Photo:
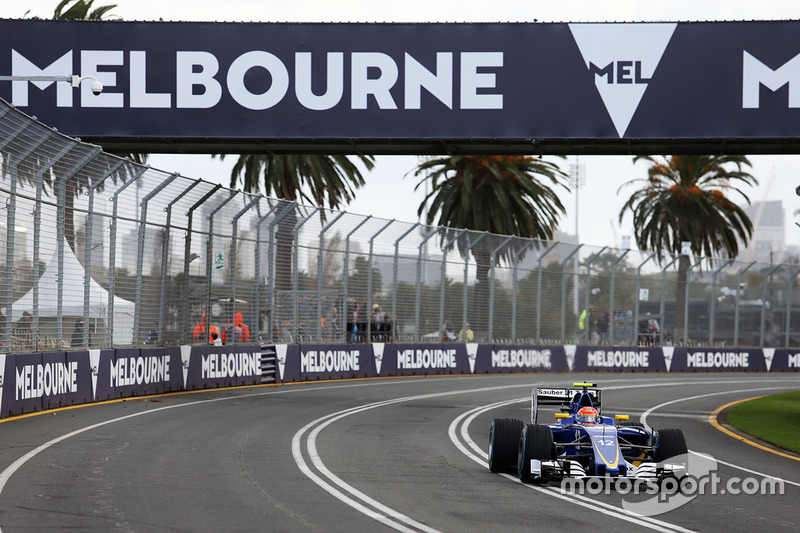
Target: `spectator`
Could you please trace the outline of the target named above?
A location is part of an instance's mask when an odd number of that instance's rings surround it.
[[[599,336],[599,344],[603,345],[606,344],[610,321],[608,312],[606,312],[598,319],[596,328]]]
[[[651,317],[653,318],[648,319],[648,329],[650,336],[651,341],[651,345],[660,340],[660,326],[658,321],[655,317]]]
[[[153,327],[147,334],[144,340],[144,344],[157,344],[159,336],[159,329],[158,331],[159,324],[158,320],[153,320]]]
[[[638,346],[649,346],[651,342],[648,326],[648,319],[639,319],[637,326],[638,342]]]
[[[251,338],[250,329],[244,322],[242,313],[237,312],[234,317],[234,334],[236,334],[236,328],[239,327],[239,342],[250,342]]]
[[[19,340],[20,347],[25,348],[32,346],[32,317],[30,313],[24,310],[22,317],[19,321],[17,327],[17,333]]]
[[[83,339],[83,334],[84,324],[82,319],[76,320],[74,329],[71,335],[71,347],[81,346],[84,344]]]
[[[446,321],[443,327],[443,342],[456,342],[457,338],[454,332],[452,324],[450,321]]]
[[[353,304],[353,309],[351,317],[352,331],[352,342],[360,342],[359,329],[359,317],[361,309],[359,303],[355,302]]]
[[[464,327],[459,333],[458,340],[462,342],[470,343],[474,341],[474,332],[470,328],[470,324],[467,322]]]
[[[372,310],[370,319],[371,323],[371,328],[372,336],[373,340],[377,340],[381,338],[384,330],[385,314],[378,303],[372,305]]]
[[[389,314],[385,314],[384,318],[383,329],[383,333],[385,341],[388,342],[391,340],[392,323],[391,318]]]
[[[234,336],[233,331],[233,327],[229,318],[224,328],[222,328],[221,340],[222,344],[227,344],[233,340]]]
[[[206,326],[205,322],[206,314],[203,312],[200,322],[194,327],[193,334],[193,341],[196,343],[205,343],[206,341],[205,334],[206,336]],[[213,344],[219,334],[216,326],[210,325],[208,329],[208,342]],[[213,337],[216,333],[217,337]],[[220,344],[222,341],[220,338]]]
[[[579,332],[579,337],[584,340],[588,340],[589,336],[588,335],[590,329],[591,311],[586,309],[583,309],[579,316],[578,324]]]

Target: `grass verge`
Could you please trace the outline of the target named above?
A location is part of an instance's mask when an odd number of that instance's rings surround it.
[[[800,391],[762,397],[735,405],[726,412],[726,421],[733,426],[746,433],[785,449],[800,453]]]

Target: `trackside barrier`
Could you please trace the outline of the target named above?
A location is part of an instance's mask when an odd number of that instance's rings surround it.
[[[98,401],[179,391],[273,383],[373,377],[548,372],[800,372],[800,350],[766,348],[761,349],[658,347],[535,346],[487,345],[454,343],[440,344],[376,344],[301,344],[214,346],[190,346],[93,350],[23,354],[0,354],[0,417]]]

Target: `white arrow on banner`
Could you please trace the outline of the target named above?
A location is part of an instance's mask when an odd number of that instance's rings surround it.
[[[92,389],[92,399],[95,400],[97,399],[96,388],[97,390],[97,383],[99,372],[99,366],[100,354],[101,350],[97,349],[89,350],[90,367],[91,371]]]
[[[766,369],[769,373],[771,366],[774,356],[775,348],[763,348],[763,352],[766,365]]]
[[[183,387],[184,391],[187,387],[188,375],[190,361],[191,351],[192,347],[185,345],[180,347],[181,349],[181,353],[183,380]]]
[[[471,373],[474,374],[474,370],[477,356],[478,346],[480,346],[476,343],[466,343],[466,349],[470,366]]]
[[[287,344],[276,344],[275,346],[279,372],[280,374],[280,381],[283,381],[283,377],[285,369],[287,349]]]
[[[383,355],[385,346],[385,343],[375,343],[372,344],[377,374],[380,375],[381,371]]]
[[[576,345],[565,345],[564,348],[569,371],[573,370],[576,353]]]
[[[677,25],[676,23],[646,24],[607,24],[570,24],[569,27],[587,67],[592,74],[597,89],[620,137],[623,137],[636,111]]]
[[[663,355],[665,360],[666,370],[669,372],[671,369],[671,364],[673,359],[674,347],[672,346],[666,346],[662,348]]]

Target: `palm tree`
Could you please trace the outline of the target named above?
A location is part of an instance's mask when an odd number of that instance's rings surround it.
[[[259,192],[291,202],[302,200],[317,206],[337,209],[351,202],[355,196],[355,190],[365,184],[364,178],[358,166],[346,155],[242,154],[231,171],[230,188],[240,187],[246,192]],[[296,213],[292,211],[280,221],[276,238],[276,288],[288,289],[291,282],[293,231],[296,221]],[[358,159],[368,171],[375,165],[373,156],[358,155]],[[325,212],[321,211],[321,218],[325,220]]]
[[[91,11],[94,0],[62,0],[58,5],[54,11],[53,20],[102,20],[106,14],[118,5],[101,6]],[[68,4],[74,2],[74,4],[65,10]],[[34,16],[33,19],[40,18]]]
[[[553,238],[561,215],[565,214],[565,209],[552,186],[565,186],[566,176],[555,163],[528,156],[476,156],[451,156],[429,160],[416,167],[415,176],[425,175],[416,187],[417,189],[430,180],[431,189],[417,211],[420,216],[428,209],[426,223],[448,227],[439,235],[442,242],[452,239],[455,230],[466,229],[498,235],[514,235],[522,238],[548,240]],[[491,252],[499,243],[489,237],[470,249],[477,265],[477,289],[485,297],[488,292],[488,277],[491,266]],[[514,240],[494,257],[497,262],[508,260],[521,244],[521,240]],[[468,232],[455,241],[460,253],[465,257],[475,237]],[[478,327],[484,327],[482,316],[477,318]]]
[[[642,187],[635,191],[625,203],[619,214],[620,223],[627,211],[632,212],[635,238],[640,251],[654,251],[660,263],[666,255],[677,255],[681,253],[683,242],[690,242],[693,255],[709,258],[724,255],[731,258],[738,256],[740,240],[745,246],[753,233],[753,225],[743,209],[729,200],[730,191],[739,193],[749,205],[749,199],[739,186],[756,186],[758,180],[744,169],[752,166],[745,155],[673,155],[668,157],[636,156],[633,162],[644,161],[650,163],[647,178],[631,180],[619,188],[642,182]],[[675,339],[683,338],[684,311],[687,296],[686,282],[690,261],[689,256],[681,255],[679,261],[677,292],[677,326],[675,332]]]

